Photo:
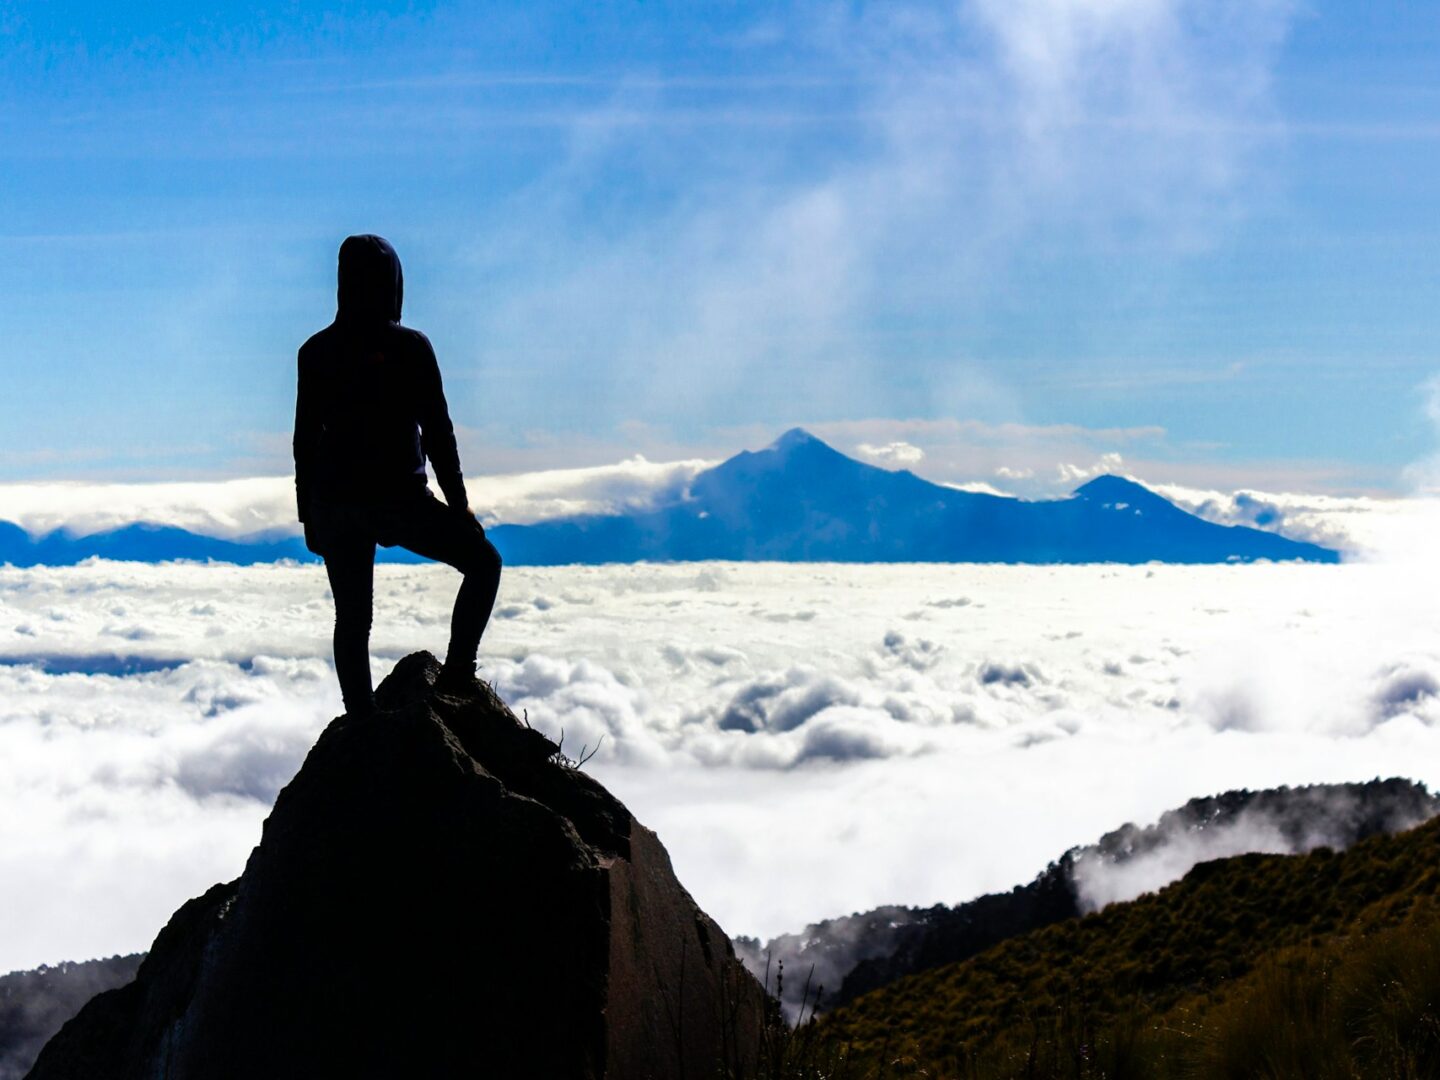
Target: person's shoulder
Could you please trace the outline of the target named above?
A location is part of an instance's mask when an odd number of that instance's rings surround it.
[[[395,323],[390,325],[390,330],[396,351],[421,370],[436,366],[435,352],[428,337],[422,332],[414,328]]]
[[[298,355],[301,362],[329,349],[336,336],[336,328],[333,323],[311,335],[300,347]]]
[[[420,352],[433,353],[433,348],[428,337],[424,333],[417,329],[397,323],[393,323],[390,328],[391,332],[404,348]]]

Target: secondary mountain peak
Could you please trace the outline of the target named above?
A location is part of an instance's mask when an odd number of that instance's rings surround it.
[[[1119,502],[1127,502],[1133,505],[1142,502],[1166,502],[1163,498],[1140,483],[1131,479],[1113,474],[1103,474],[1074,489],[1072,495],[1104,503]]]

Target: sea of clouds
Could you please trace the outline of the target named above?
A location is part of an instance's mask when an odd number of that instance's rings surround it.
[[[823,917],[890,903],[954,902],[1028,880],[1057,854],[1130,820],[1146,823],[1190,797],[1226,789],[1403,775],[1440,784],[1440,628],[1424,563],[1355,562],[1339,565],[1064,567],[709,564],[508,569],[481,661],[503,697],[572,751],[600,747],[590,766],[668,845],[682,880],[730,932],[771,936]],[[0,971],[145,947],[179,902],[240,871],[269,805],[340,704],[329,660],[330,602],[320,568],[289,565],[250,567],[93,563],[72,568],[0,569]],[[384,566],[377,570],[375,675],[415,648],[443,649],[457,576],[445,566]],[[1107,900],[1156,886],[1145,880],[1092,885]],[[1181,872],[1204,851],[1166,861],[1166,874]]]

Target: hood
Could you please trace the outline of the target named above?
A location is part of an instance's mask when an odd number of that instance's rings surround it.
[[[337,318],[348,321],[367,322],[399,322],[401,315],[403,296],[403,277],[400,261],[394,249],[384,238],[369,234],[349,236],[340,246],[338,268],[338,307]]]

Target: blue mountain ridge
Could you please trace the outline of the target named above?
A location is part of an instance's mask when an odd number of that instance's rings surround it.
[[[576,516],[525,525],[498,525],[487,531],[509,566],[713,560],[815,562],[1145,563],[1217,563],[1254,560],[1339,562],[1338,552],[1249,527],[1217,525],[1194,516],[1136,482],[1112,475],[1098,476],[1062,499],[1035,501],[962,491],[926,481],[907,470],[890,471],[853,460],[797,427],[761,451],[744,451],[695,477],[684,497],[674,504],[626,514]],[[264,536],[225,541],[166,526],[142,524],[80,538],[60,530],[35,539],[15,525],[0,521],[0,562],[20,566],[73,564],[90,557],[151,562],[179,559],[210,560],[248,565],[285,559],[314,560],[299,538]],[[400,549],[380,549],[382,561],[423,562]]]
[[[862,562],[1115,563],[1214,563],[1263,559],[1339,562],[1338,552],[1252,528],[1212,524],[1187,512],[1139,484],[1116,476],[1099,476],[1063,499],[1031,502],[1005,496],[960,491],[924,480],[907,470],[890,472],[849,458],[797,427],[762,451],[741,453],[696,476],[685,499],[677,504],[625,515],[593,515],[490,530],[493,539],[509,563],[527,565],[705,559]]]

